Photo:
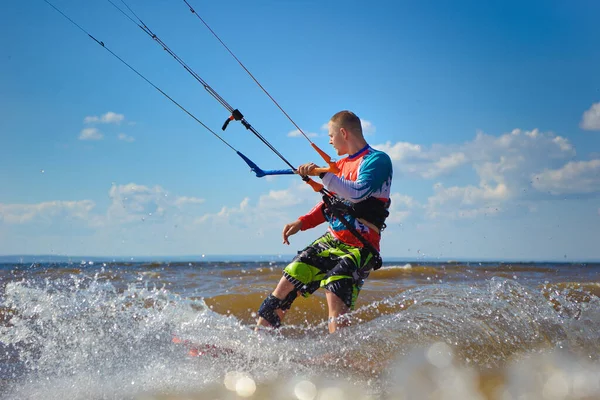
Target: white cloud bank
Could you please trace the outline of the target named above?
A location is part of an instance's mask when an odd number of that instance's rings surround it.
[[[413,232],[428,224],[442,224],[444,220],[468,219],[470,224],[507,212],[516,205],[526,205],[523,210],[535,210],[539,199],[551,199],[558,195],[600,193],[600,159],[585,161],[572,161],[577,152],[568,139],[549,132],[516,130],[496,136],[478,132],[473,139],[460,144],[425,146],[408,142],[386,143],[377,147],[388,152],[395,166],[395,179],[386,237],[394,237],[394,224],[415,223]],[[148,186],[132,183],[112,186],[108,192],[110,203],[101,210],[93,200],[67,201],[52,201],[29,205],[21,204],[0,204],[0,234],[12,238],[18,224],[24,226],[23,238],[28,238],[41,226],[49,226],[54,233],[56,224],[66,221],[61,232],[64,251],[69,251],[73,238],[81,241],[88,240],[71,232],[71,226],[87,228],[90,233],[89,249],[97,249],[96,243],[106,243],[105,254],[145,254],[162,252],[166,254],[198,254],[199,248],[206,252],[229,251],[236,253],[254,253],[263,251],[278,243],[282,226],[309,210],[320,198],[306,185],[298,181],[286,189],[272,190],[257,196],[225,196],[229,203],[218,206],[198,197],[172,194],[159,185]],[[430,182],[430,193],[408,183],[412,178]],[[594,204],[592,215],[600,212]],[[235,243],[235,249],[228,249],[229,243]],[[315,231],[307,234],[314,240]],[[306,243],[300,237],[295,243]]]
[[[542,172],[533,176],[533,186],[540,191],[546,191],[554,195],[571,194],[584,194],[600,192],[600,159],[588,161],[569,162],[561,168],[552,170],[546,169]]]
[[[577,163],[569,162],[577,153],[569,140],[550,132],[541,132],[536,129],[530,131],[517,129],[496,137],[479,131],[473,140],[455,145],[444,145],[434,144],[429,147],[407,142],[387,143],[373,146],[388,153],[393,161],[397,182],[409,178],[415,179],[438,180],[433,187],[434,194],[427,201],[425,215],[431,218],[472,218],[482,215],[498,214],[512,201],[526,201],[543,193],[554,195],[564,193],[585,193],[600,192],[597,165],[600,161]],[[461,186],[446,186],[442,180],[448,177],[467,176],[473,172],[477,175],[478,183]]]
[[[66,219],[86,221],[90,219],[91,213],[95,206],[95,202],[91,200],[83,200],[81,201],[52,201],[35,204],[0,204],[0,221],[6,224],[47,223],[52,223],[56,220],[61,219]]]
[[[113,185],[110,189],[108,194],[111,202],[105,213],[98,212],[95,202],[91,200],[69,201],[52,201],[35,204],[0,204],[0,222],[7,224],[35,224],[46,223],[51,224],[60,222],[64,220],[77,220],[90,227],[101,227],[122,225],[146,221],[150,223],[163,221],[167,216],[175,218],[185,218],[191,208],[204,203],[204,199],[194,197],[178,196],[171,195],[160,186],[149,187],[132,183],[124,185]]]
[[[390,214],[386,220],[386,225],[401,223],[410,217],[415,211],[419,211],[422,207],[413,197],[405,195],[398,193],[393,193],[391,196],[391,204],[389,210],[388,210]]]
[[[582,119],[580,123],[580,127],[585,130],[600,130],[600,102],[593,104],[588,110],[584,112]]]
[[[105,223],[110,224],[119,224],[137,222],[163,222],[168,218],[173,218],[178,221],[182,218],[189,212],[188,207],[195,206],[204,203],[204,199],[193,197],[171,195],[159,185],[151,187],[130,183],[125,185],[113,185],[109,191],[109,196],[111,203],[105,216]]]
[[[494,187],[486,187],[488,186],[477,187],[473,186],[445,188],[440,182],[434,186],[435,191],[435,195],[430,197],[426,208],[428,217],[433,218],[443,217],[451,219],[470,218],[474,218],[483,215],[492,215],[500,212],[502,203],[508,200],[510,194],[505,184],[499,184]]]
[[[425,216],[431,218],[473,218],[483,215],[495,215],[502,212],[515,202],[532,202],[540,196],[554,196],[562,194],[586,194],[600,192],[600,160],[571,162],[576,153],[569,140],[549,132],[544,133],[534,129],[530,131],[516,129],[496,137],[479,131],[472,140],[456,145],[432,145],[428,147],[406,142],[389,143],[373,146],[387,152],[393,160],[395,171],[395,182],[391,190],[403,187],[406,178],[432,180],[432,194],[420,201],[406,193],[393,192],[389,222],[400,223],[413,216]],[[248,227],[276,220],[278,224],[299,215],[288,212],[292,209],[306,211],[315,203],[314,194],[308,186],[300,183],[284,190],[273,190],[254,199],[245,198],[236,206],[227,205],[216,211],[200,212],[192,207],[204,204],[204,199],[171,195],[160,186],[149,187],[131,183],[126,185],[113,185],[108,193],[111,203],[106,212],[93,220],[95,225],[124,224],[140,221],[170,221],[174,224],[193,221],[197,224],[214,224],[236,219],[236,224]],[[43,203],[36,206],[16,206],[4,205],[4,221],[28,221],[37,208],[44,209],[49,205],[63,203]],[[464,185],[447,184],[445,177],[460,173]],[[72,209],[77,202],[62,204],[63,209]],[[93,208],[93,201],[85,203],[88,214]],[[477,182],[469,182],[474,172]]]
[[[108,191],[110,202],[106,208],[99,209],[96,202],[91,200],[71,201],[53,201],[36,204],[0,204],[0,235],[11,231],[14,239],[20,234],[27,240],[21,243],[25,252],[45,252],[31,247],[33,242],[39,242],[38,246],[52,246],[53,251],[78,254],[83,242],[96,253],[115,254],[174,254],[182,251],[197,255],[200,248],[207,252],[223,252],[228,243],[235,244],[235,252],[250,253],[258,251],[257,246],[267,247],[277,242],[283,225],[293,220],[313,206],[320,198],[306,185],[299,182],[284,190],[272,190],[256,198],[244,198],[236,205],[225,205],[215,211],[211,209],[201,197],[173,195],[159,185],[149,186],[132,183],[126,184],[113,184]],[[268,240],[262,241],[268,235]]]
[[[199,225],[214,226],[218,225],[222,226],[227,225],[253,229],[258,226],[261,230],[273,228],[278,232],[284,224],[294,220],[303,213],[307,212],[319,199],[308,185],[301,183],[296,183],[289,188],[281,190],[272,190],[265,194],[259,196],[255,204],[250,197],[246,197],[236,206],[230,207],[224,206],[217,212],[204,214],[195,219],[195,224]]]
[[[513,168],[533,168],[546,166],[548,162],[553,163],[558,160],[575,155],[575,150],[567,139],[550,133],[541,133],[536,129],[529,131],[516,129],[498,137],[478,132],[474,140],[466,142],[461,145],[443,145],[435,144],[428,148],[424,146],[407,142],[401,142],[393,143],[389,142],[373,146],[389,154],[395,166],[395,173],[400,174],[405,177],[432,179],[451,174],[461,167],[466,166],[471,166],[480,172],[483,179],[488,180],[498,181]]]
[[[387,141],[385,144],[375,145],[373,147],[386,152],[395,164],[395,173],[400,174],[405,177],[417,177],[427,179],[431,179],[451,172],[457,168],[467,163],[467,159],[464,153],[460,152],[451,152],[449,148],[434,145],[431,149],[427,149],[418,144],[414,144],[406,142],[398,142],[393,144]]]

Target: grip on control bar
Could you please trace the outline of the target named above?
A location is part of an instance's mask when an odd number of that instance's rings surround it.
[[[319,148],[315,143],[311,143],[311,145],[321,156],[328,165],[328,167],[326,168],[317,168],[313,171],[316,173],[320,173],[329,172],[336,174],[339,172],[339,169],[334,161],[332,161],[330,156]]]

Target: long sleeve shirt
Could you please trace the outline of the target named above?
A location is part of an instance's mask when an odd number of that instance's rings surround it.
[[[389,201],[392,178],[392,161],[386,153],[374,149],[367,145],[357,153],[348,156],[336,162],[339,171],[337,174],[327,173],[323,176],[322,180],[325,187],[347,202],[357,203],[373,196],[383,201]],[[327,216],[322,212],[324,202],[320,202],[307,213],[299,218],[302,222],[302,230],[306,230],[317,226],[325,221],[329,222],[328,230],[336,238],[347,244],[358,247],[363,246],[353,233],[347,230],[343,223],[336,218]],[[347,215],[346,218],[369,243],[370,243],[379,251],[380,233],[357,220],[354,216]]]

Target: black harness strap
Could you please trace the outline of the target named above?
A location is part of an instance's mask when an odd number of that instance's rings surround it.
[[[340,200],[330,207],[336,207],[344,214],[348,214],[356,218],[364,219],[378,228],[381,232],[386,228],[385,219],[390,215],[388,210],[391,200],[383,201],[374,197],[370,197],[362,201],[355,203],[348,204],[348,203]]]
[[[367,241],[361,233],[345,218],[341,209],[340,203],[343,204],[340,199],[328,193],[323,193],[323,201],[330,212],[363,244],[363,247],[370,251],[374,258],[374,264],[373,269],[376,270],[382,267],[382,260],[379,252],[371,243]]]

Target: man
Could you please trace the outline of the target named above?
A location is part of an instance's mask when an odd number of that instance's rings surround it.
[[[299,253],[284,270],[283,275],[273,293],[267,297],[259,308],[257,326],[279,328],[285,313],[298,295],[308,296],[321,287],[325,288],[329,314],[329,332],[333,333],[340,327],[348,325],[348,321],[340,317],[354,309],[357,296],[370,270],[381,266],[379,255],[380,230],[385,226],[384,221],[388,214],[392,176],[392,165],[389,156],[383,152],[375,150],[368,145],[363,135],[360,119],[351,111],[342,111],[335,114],[329,122],[329,141],[339,156],[348,155],[335,163],[340,170],[336,174],[329,172],[319,175],[326,189],[344,201],[342,213],[332,210],[333,206],[322,201],[305,215],[283,227],[283,243],[289,245],[289,237],[301,230],[308,230],[328,220],[329,226],[327,232]],[[303,176],[316,176],[314,163],[299,166],[297,172]]]

